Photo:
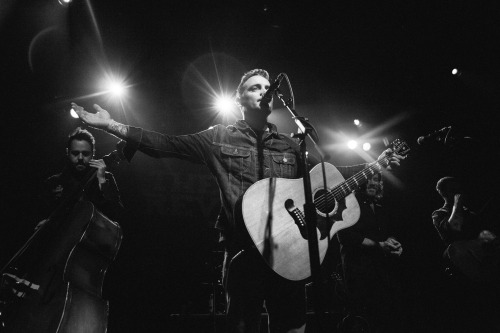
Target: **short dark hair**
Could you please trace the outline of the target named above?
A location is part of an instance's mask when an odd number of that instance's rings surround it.
[[[241,96],[243,85],[250,77],[257,76],[261,76],[269,80],[270,77],[268,72],[266,70],[262,69],[254,69],[244,73],[238,86],[236,92],[237,97]]]
[[[93,153],[95,150],[95,139],[93,135],[88,131],[79,127],[77,127],[73,132],[69,134],[67,144],[67,148],[69,151],[71,144],[72,140],[80,140],[87,141],[90,145]]]

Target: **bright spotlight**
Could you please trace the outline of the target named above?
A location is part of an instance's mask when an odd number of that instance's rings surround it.
[[[74,118],[79,118],[77,114],[73,108],[71,108],[70,113],[70,115]]]
[[[368,142],[364,142],[366,143],[363,143],[362,147],[364,151],[369,151],[371,148],[371,144]]]
[[[352,150],[356,148],[358,144],[357,141],[353,140],[349,140],[347,143],[347,147]]]
[[[359,119],[354,119],[354,122],[355,126],[356,126],[360,127],[361,125],[361,123]]]
[[[218,111],[226,114],[231,112],[234,110],[235,104],[234,100],[230,97],[226,96],[221,96],[216,98],[215,103],[215,107]]]
[[[109,84],[109,92],[118,97],[121,97],[124,93],[126,89],[122,82],[116,81],[111,81]]]
[[[453,68],[451,72],[453,74],[451,75],[457,76],[457,77],[461,75],[463,73],[457,68]]]
[[[58,0],[59,4],[63,6],[67,6],[73,1],[71,0]]]

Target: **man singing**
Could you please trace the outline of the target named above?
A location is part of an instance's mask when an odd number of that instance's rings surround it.
[[[112,119],[109,113],[98,105],[94,105],[97,113],[89,113],[73,102],[72,106],[83,121],[91,126],[102,129],[122,139],[140,151],[155,158],[168,157],[176,157],[206,165],[215,177],[218,184],[223,208],[217,224],[225,243],[226,259],[224,265],[224,282],[227,299],[227,320],[228,332],[260,332],[261,309],[264,303],[269,315],[270,332],[305,332],[306,308],[304,283],[289,281],[277,275],[267,266],[252,242],[238,213],[243,195],[248,188],[258,180],[271,177],[292,178],[299,178],[299,146],[296,140],[287,135],[279,133],[275,125],[266,121],[272,110],[272,99],[264,96],[270,85],[268,72],[261,69],[254,69],[244,74],[236,90],[236,100],[244,118],[229,126],[217,125],[195,134],[176,136],[162,134],[118,123]],[[354,167],[344,167],[339,170],[348,174],[361,169],[364,165]],[[399,165],[400,156],[393,154],[390,158],[392,165]]]

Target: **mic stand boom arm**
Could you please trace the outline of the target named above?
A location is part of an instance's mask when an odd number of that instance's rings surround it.
[[[276,95],[292,115],[292,117],[299,128],[300,133],[292,136],[300,138],[301,169],[304,183],[305,200],[304,209],[305,219],[307,227],[307,235],[312,281],[313,302],[315,313],[317,328],[321,328],[324,317],[324,304],[321,289],[322,281],[321,276],[319,251],[317,234],[316,209],[312,195],[310,176],[308,169],[306,142],[305,137],[308,136],[312,141],[316,149],[320,155],[323,168],[323,177],[326,192],[326,183],[323,160],[325,155],[320,148],[318,144],[318,137],[313,127],[306,118],[299,116],[295,110],[290,107],[291,101],[286,102],[281,93],[277,88]]]

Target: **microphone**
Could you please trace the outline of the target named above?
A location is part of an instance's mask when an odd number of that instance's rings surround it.
[[[438,130],[424,136],[420,136],[417,140],[418,145],[425,145],[431,142],[439,142],[444,141],[445,145],[448,138],[448,134],[449,134],[451,130],[451,126],[448,126]]]
[[[279,87],[284,77],[284,73],[280,73],[275,80],[270,86],[269,88],[263,96],[262,100],[265,101],[269,102],[272,98],[272,96],[274,93]]]

